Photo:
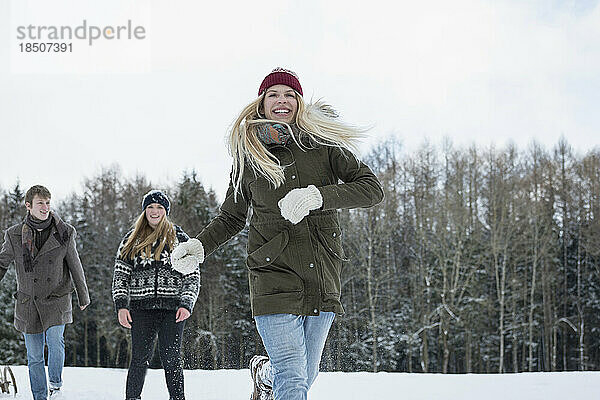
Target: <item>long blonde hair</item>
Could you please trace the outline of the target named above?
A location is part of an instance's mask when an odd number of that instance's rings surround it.
[[[246,162],[250,165],[254,172],[263,176],[277,189],[284,181],[284,173],[278,159],[268,151],[257,136],[257,129],[261,123],[278,123],[286,126],[295,142],[302,148],[306,148],[300,142],[289,125],[278,121],[265,119],[263,103],[266,91],[244,108],[230,129],[228,141],[229,151],[233,159],[232,179],[235,199],[241,188],[241,182]],[[356,154],[358,141],[365,137],[364,133],[367,129],[351,126],[339,120],[337,113],[331,106],[320,100],[306,104],[300,94],[294,91],[298,107],[294,122],[300,131],[300,135],[308,137],[311,141],[318,144],[345,148]]]
[[[176,237],[175,227],[165,214],[154,230],[150,225],[146,217],[145,210],[138,216],[133,226],[133,231],[123,248],[121,253],[124,257],[132,259],[137,255],[142,253],[148,258],[152,252],[152,245],[159,240],[158,246],[154,254],[154,259],[158,261],[165,246],[168,246],[169,249],[173,249]]]

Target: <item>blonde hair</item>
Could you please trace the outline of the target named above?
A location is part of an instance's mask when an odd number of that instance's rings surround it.
[[[165,246],[168,246],[169,249],[173,249],[176,236],[175,227],[165,214],[155,228],[151,227],[146,217],[144,209],[139,216],[133,226],[133,231],[124,246],[121,254],[126,258],[133,259],[136,255],[144,253],[146,257],[150,256],[152,250],[152,246],[155,242],[160,241],[154,255],[154,259],[158,261]]]
[[[255,173],[263,176],[277,189],[284,181],[284,173],[278,159],[268,151],[257,136],[257,131],[260,124],[267,123],[278,123],[286,126],[293,139],[303,150],[307,148],[298,140],[303,136],[308,137],[310,141],[317,144],[345,148],[356,154],[358,141],[365,137],[364,133],[367,129],[351,126],[338,119],[338,114],[331,106],[320,100],[306,104],[301,95],[294,91],[298,106],[294,122],[299,129],[300,137],[296,137],[294,132],[288,124],[265,118],[263,104],[266,91],[244,108],[231,127],[228,140],[229,151],[233,159],[232,178],[235,200],[241,188],[241,182],[246,162],[253,169]]]

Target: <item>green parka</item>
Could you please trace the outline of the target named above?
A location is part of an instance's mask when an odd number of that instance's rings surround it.
[[[249,206],[253,206],[249,229],[247,267],[249,271],[249,281],[251,305],[253,316],[268,314],[285,313],[300,315],[318,315],[320,311],[332,311],[340,314],[344,312],[340,300],[341,283],[340,278],[342,263],[345,259],[337,209],[344,209],[373,206],[382,201],[384,194],[378,179],[368,167],[347,150],[332,146],[314,145],[307,149],[299,147],[293,140],[286,145],[266,145],[267,149],[278,159],[284,168],[285,183],[275,189],[261,174],[255,174],[251,167],[245,165],[240,192],[234,200],[234,190],[231,182],[219,213],[196,237],[202,242],[206,256],[244,228]],[[278,201],[294,188],[303,188],[314,184],[322,193],[323,205],[321,209],[313,211],[295,226],[281,216]]]

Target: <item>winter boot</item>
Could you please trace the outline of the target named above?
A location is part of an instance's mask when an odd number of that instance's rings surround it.
[[[60,387],[56,388],[54,387],[50,387],[49,390],[49,397],[52,399],[56,399],[61,398],[61,392]]]
[[[272,387],[263,381],[261,377],[260,371],[265,364],[269,361],[268,357],[256,355],[250,360],[250,371],[253,382],[253,392],[251,395],[250,400],[274,400],[273,394]]]

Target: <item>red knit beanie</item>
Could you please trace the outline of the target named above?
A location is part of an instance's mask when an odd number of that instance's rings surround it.
[[[263,80],[260,86],[258,93],[259,96],[266,90],[270,87],[279,84],[287,85],[296,91],[301,95],[303,95],[302,88],[299,81],[298,76],[293,71],[279,67],[277,67],[270,72]]]

